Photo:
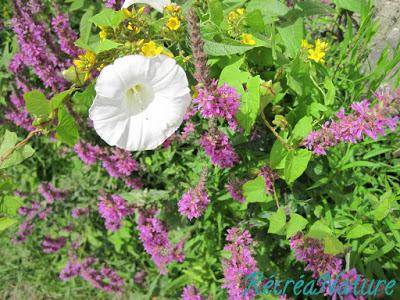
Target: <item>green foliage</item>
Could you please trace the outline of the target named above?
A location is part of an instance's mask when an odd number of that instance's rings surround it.
[[[240,108],[235,117],[242,131],[235,132],[221,119],[215,120],[219,129],[228,135],[242,161],[229,170],[213,166],[197,141],[211,125],[197,114],[193,119],[197,129],[183,142],[174,141],[170,147],[130,154],[139,162],[140,170],[132,175],[142,180],[144,188],[136,190],[127,187],[123,180],[109,176],[99,161],[91,166],[84,165],[71,148],[80,140],[108,148],[88,124],[88,110],[96,95],[95,82],[85,81],[85,73],[73,66],[62,73],[73,85],[71,89],[55,94],[44,87],[30,69],[24,70],[38,89],[24,94],[27,111],[41,134],[10,156],[0,167],[0,256],[7,257],[0,269],[0,297],[18,299],[154,299],[179,299],[184,286],[191,284],[199,288],[204,298],[228,299],[223,284],[222,260],[231,258],[231,253],[225,250],[227,228],[238,227],[249,230],[255,242],[251,250],[260,270],[277,278],[312,278],[302,262],[297,262],[289,246],[289,239],[301,231],[306,237],[321,240],[325,253],[343,258],[344,267],[355,268],[367,278],[399,278],[400,254],[400,167],[398,130],[376,140],[368,139],[357,144],[341,144],[329,150],[327,155],[318,157],[303,146],[304,138],[330,120],[341,107],[348,108],[354,102],[370,97],[375,90],[389,82],[395,87],[399,84],[400,43],[392,52],[386,47],[375,65],[368,67],[367,61],[377,29],[372,1],[334,0],[332,5],[325,5],[315,0],[296,1],[290,9],[283,0],[209,0],[205,1],[180,1],[184,15],[193,6],[200,18],[199,24],[213,78],[236,89],[240,96]],[[198,84],[193,78],[192,52],[186,33],[186,22],[183,17],[180,31],[169,32],[164,25],[169,17],[153,10],[142,18],[146,29],[137,34],[125,28],[129,21],[122,11],[103,8],[103,2],[87,0],[69,0],[59,6],[65,13],[69,10],[72,28],[79,31],[78,46],[96,53],[93,74],[120,56],[138,54],[138,39],[152,40],[171,52],[186,72],[191,87]],[[105,230],[103,218],[98,214],[98,195],[102,191],[119,195],[136,207],[158,207],[157,217],[164,222],[172,242],[185,241],[185,261],[168,265],[168,275],[161,276],[139,238],[137,214],[126,218],[118,232]],[[78,258],[93,256],[116,270],[126,283],[125,293],[111,296],[94,289],[88,282],[77,278],[63,283],[59,279],[59,273],[65,266],[72,241],[79,237],[81,246],[76,254]],[[49,182],[68,191],[67,200],[53,203],[50,219],[37,221],[33,234],[21,245],[15,246],[11,242],[24,218],[16,212],[33,201],[46,202],[37,191],[40,182]],[[202,217],[189,221],[178,213],[177,204],[183,193],[195,187],[204,168],[209,170],[205,185],[211,201]],[[16,84],[6,67],[18,49],[16,38],[5,30],[0,32],[2,53],[0,57],[0,105],[8,112],[8,97]],[[11,150],[26,133],[7,122],[1,130],[0,156]],[[39,246],[44,236],[65,236],[68,244],[57,253],[44,255]],[[303,38],[313,45],[317,39],[328,43],[324,63],[313,61],[302,45]],[[243,193],[245,202],[234,201],[226,186],[233,178],[238,194]],[[90,215],[78,219],[71,218],[71,210],[77,207],[90,207]],[[259,171],[266,166],[277,176],[270,188]],[[238,25],[230,26],[229,14],[239,8],[245,9]],[[143,269],[148,275],[142,284],[134,283],[132,277]],[[256,44],[250,46],[242,41],[242,33],[251,34]],[[99,41],[99,27],[105,27],[107,38]],[[45,1],[46,12],[40,17],[48,17],[52,7]],[[67,225],[74,225],[72,234],[64,230]],[[398,299],[400,294],[397,290],[392,299]],[[15,191],[21,191],[21,197],[14,196]],[[48,139],[55,134],[57,141]],[[77,115],[83,119],[77,123]]]

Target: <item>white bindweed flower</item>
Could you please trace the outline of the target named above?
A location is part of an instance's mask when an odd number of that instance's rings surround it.
[[[106,66],[101,72],[95,85],[96,96],[89,111],[89,115],[96,131],[101,138],[110,145],[119,147],[130,151],[137,150],[151,150],[160,145],[177,130],[183,120],[184,116],[191,101],[190,91],[187,78],[183,69],[177,64],[175,60],[164,55],[149,57],[138,55],[130,55],[117,59],[113,64]]]
[[[140,3],[149,5],[162,13],[164,8],[165,7],[170,4],[171,4],[171,1],[169,0],[125,0],[125,1],[122,8],[127,8],[132,5],[136,3]]]

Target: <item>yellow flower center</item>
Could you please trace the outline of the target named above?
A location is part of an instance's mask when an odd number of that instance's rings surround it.
[[[174,17],[170,18],[167,22],[166,25],[170,30],[174,30],[174,31],[179,29],[181,24],[180,20],[176,17]]]
[[[256,42],[251,34],[243,34],[242,37],[242,43],[248,45],[255,45],[256,43]]]

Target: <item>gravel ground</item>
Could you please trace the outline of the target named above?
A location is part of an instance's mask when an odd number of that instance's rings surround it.
[[[390,45],[391,48],[394,49],[400,40],[400,0],[375,0],[375,4],[377,12],[377,20],[379,21],[380,27],[376,37],[370,58],[371,63],[373,66],[380,54],[386,45]]]

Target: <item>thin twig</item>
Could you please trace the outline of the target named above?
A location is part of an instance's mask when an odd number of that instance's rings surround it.
[[[276,131],[273,127],[268,121],[263,111],[262,110],[261,115],[263,120],[268,129],[272,132],[275,136],[284,146],[286,148],[289,150],[293,150],[293,148],[288,144],[287,143]]]
[[[0,166],[2,165],[4,161],[5,161],[17,150],[25,146],[32,137],[38,133],[42,131],[42,129],[36,129],[32,131],[31,131],[25,139],[18,143],[12,148],[6,151],[5,154],[0,157]]]

